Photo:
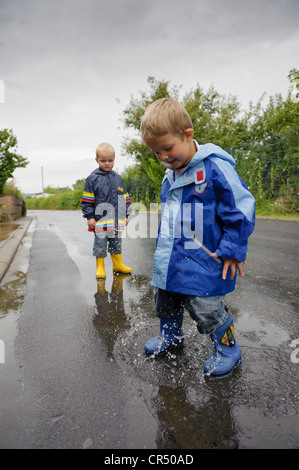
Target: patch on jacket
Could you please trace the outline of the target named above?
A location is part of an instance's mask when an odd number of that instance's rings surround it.
[[[204,169],[198,169],[198,167],[196,171],[195,169],[195,183],[198,184],[203,183],[205,180],[205,173]]]
[[[201,182],[202,181],[204,176],[203,171],[204,170],[199,170],[201,171],[197,171],[196,174],[196,178],[197,182]]]
[[[193,186],[192,190],[195,195],[202,194],[200,195],[204,195],[208,192],[209,186],[207,182],[207,181],[202,182],[204,183],[194,185],[194,188]]]
[[[195,169],[194,179],[195,185],[194,185],[192,190],[194,194],[198,195],[199,194],[203,195],[207,192],[209,187],[207,182],[206,179],[204,163]]]

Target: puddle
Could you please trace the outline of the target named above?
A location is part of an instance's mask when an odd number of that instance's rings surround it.
[[[19,271],[14,274],[12,279],[0,287],[0,336],[5,352],[5,359],[3,363],[0,363],[0,394],[1,398],[0,417],[0,448],[10,448],[10,444],[20,432],[20,425],[12,412],[19,409],[22,404],[22,390],[21,367],[17,365],[15,357],[14,343],[17,336],[17,327],[20,315],[20,306],[23,300],[25,294],[26,280],[26,273]]]
[[[248,408],[247,406],[242,405],[234,407],[233,414],[234,418],[238,424],[238,431],[241,436],[241,448],[251,448],[258,449],[267,448],[275,449],[298,448],[298,412],[294,406],[286,406],[285,415],[274,416],[269,413],[261,411],[257,409]]]
[[[19,224],[9,223],[0,223],[0,247],[2,243],[3,245],[3,241],[7,240],[14,231],[20,227],[20,225]]]
[[[100,289],[95,296],[96,312],[94,323],[105,343],[111,361],[115,361],[126,376],[130,376],[139,383],[140,392],[147,406],[156,417],[159,429],[157,433],[156,443],[158,448],[227,448],[248,447],[275,448],[279,441],[281,447],[295,447],[299,445],[299,435],[295,425],[298,420],[298,394],[297,365],[291,362],[291,337],[287,330],[271,322],[246,312],[233,312],[238,335],[237,339],[242,351],[243,362],[232,375],[219,381],[203,376],[203,364],[212,352],[212,346],[209,336],[199,334],[195,324],[185,311],[183,328],[185,336],[185,342],[183,348],[158,359],[146,357],[144,353],[144,343],[151,337],[158,333],[159,323],[154,314],[153,293],[148,277],[130,276],[122,281],[123,293],[107,292]]]
[[[97,351],[103,359],[107,353],[107,369],[125,378],[125,384],[132,396],[132,408],[127,409],[129,417],[134,414],[134,430],[144,429],[145,415],[141,411],[147,410],[155,424],[148,430],[149,438],[146,442],[151,443],[153,438],[157,449],[244,448],[299,448],[298,417],[298,363],[292,362],[292,341],[298,338],[297,316],[293,303],[297,294],[294,287],[280,283],[280,289],[274,287],[262,277],[252,279],[249,275],[242,280],[242,288],[228,298],[235,321],[237,339],[242,352],[242,363],[232,375],[221,380],[204,377],[203,364],[212,352],[212,345],[209,336],[199,334],[195,325],[186,311],[184,321],[185,342],[183,348],[158,359],[147,358],[144,353],[144,343],[159,332],[159,322],[154,313],[153,288],[150,283],[152,259],[156,240],[138,239],[131,244],[124,244],[124,261],[135,266],[133,275],[112,275],[111,261],[108,256],[106,263],[107,280],[96,283],[94,279],[95,262],[90,255],[92,240],[86,236],[77,243],[72,231],[63,237],[70,255],[77,265],[82,278],[82,295],[87,296],[92,306],[88,327],[86,339],[98,347]],[[60,422],[60,414],[54,414],[52,420]],[[85,447],[91,445],[88,440],[84,442]],[[10,289],[15,289],[12,283]]]
[[[15,355],[15,342],[18,332],[18,323],[22,308],[23,299],[26,294],[27,284],[27,273],[29,262],[30,251],[35,224],[31,223],[24,237],[16,255],[0,285],[0,337],[5,349],[5,362],[0,365],[0,394],[1,398],[0,417],[0,444],[1,448],[12,448],[13,443],[19,440],[26,427],[25,420],[20,419],[20,415],[25,417],[28,407],[24,407],[23,396],[22,365],[18,364]],[[12,226],[17,229],[18,225],[15,224]]]
[[[24,288],[26,275],[23,271],[19,271],[15,273],[14,278],[5,284],[0,287],[0,320],[5,317],[10,313],[17,312],[23,299],[24,295]]]

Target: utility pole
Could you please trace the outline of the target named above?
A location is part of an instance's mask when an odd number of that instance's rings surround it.
[[[44,197],[44,184],[43,171],[43,167],[41,167],[41,172],[42,186],[42,197]]]

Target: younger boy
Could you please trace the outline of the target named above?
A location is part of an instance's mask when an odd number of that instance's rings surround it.
[[[235,289],[237,271],[243,276],[241,263],[245,263],[248,238],[254,228],[255,202],[247,187],[235,171],[235,162],[232,156],[214,144],[199,145],[193,138],[193,126],[190,117],[184,108],[174,99],[164,98],[154,102],[147,109],[141,122],[141,132],[143,140],[167,169],[162,184],[161,194],[162,212],[154,261],[152,282],[155,287],[155,300],[156,314],[160,320],[160,332],[158,336],[151,339],[145,345],[145,354],[157,356],[163,355],[171,348],[179,347],[184,341],[182,328],[184,307],[188,310],[190,315],[196,322],[200,333],[210,334],[214,347],[214,352],[204,365],[204,372],[213,377],[222,377],[230,374],[235,366],[241,363],[241,353],[235,337],[232,315],[230,311],[224,304],[224,296]]]
[[[96,258],[97,262],[96,275],[96,279],[105,279],[106,276],[104,263],[104,259],[107,255],[107,245],[112,259],[114,272],[127,273],[132,273],[132,268],[125,265],[122,260],[121,249],[121,238],[120,233],[128,223],[128,217],[131,212],[131,200],[125,188],[122,178],[112,170],[115,159],[115,151],[112,145],[105,143],[101,143],[96,150],[96,158],[99,168],[93,171],[86,179],[81,205],[83,213],[83,217],[87,218],[88,230],[95,232],[93,250],[93,254]]]

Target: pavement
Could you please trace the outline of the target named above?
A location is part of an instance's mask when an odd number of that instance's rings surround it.
[[[0,283],[1,283],[23,239],[33,219],[34,218],[26,216],[6,223],[1,223],[1,227],[10,226],[15,226],[16,228],[12,230],[7,238],[3,240],[0,240]]]

